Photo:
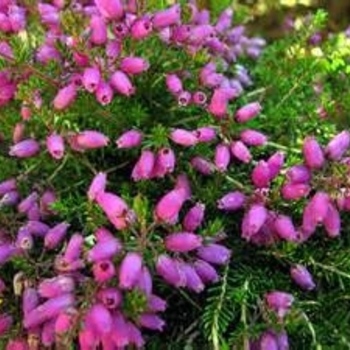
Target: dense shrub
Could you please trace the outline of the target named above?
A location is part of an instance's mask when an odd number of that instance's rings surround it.
[[[1,299],[0,332],[5,349],[35,349],[43,347],[94,349],[100,345],[104,350],[131,347],[196,349],[202,346],[217,349],[287,349],[289,341],[292,349],[339,348],[349,344],[348,313],[349,267],[346,213],[350,210],[348,187],[350,134],[343,125],[349,110],[349,42],[345,34],[321,36],[327,17],[322,11],[303,20],[299,29],[289,22],[285,39],[266,45],[265,39],[249,35],[244,25],[234,22],[234,9],[226,8],[215,18],[192,2],[167,6],[131,0],[53,1],[48,3],[29,1],[0,1],[0,104],[1,160],[0,207],[0,227]]]

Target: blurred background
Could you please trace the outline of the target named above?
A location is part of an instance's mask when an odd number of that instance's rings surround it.
[[[281,28],[287,16],[296,19],[309,13],[314,13],[316,9],[324,8],[329,14],[329,24],[327,29],[334,32],[342,31],[350,25],[350,0],[197,0],[197,3],[202,7],[208,8],[215,12],[219,11],[228,6],[233,4],[237,12],[246,16],[247,24],[255,31],[261,32],[265,38],[270,39],[278,38],[282,35]],[[249,21],[249,17],[254,18],[254,21]]]

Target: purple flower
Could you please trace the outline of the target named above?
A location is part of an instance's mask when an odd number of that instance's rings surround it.
[[[184,287],[186,283],[186,278],[177,260],[171,258],[164,254],[158,257],[156,264],[156,270],[159,275],[168,283],[177,287]]]
[[[186,130],[184,129],[175,129],[171,132],[170,136],[171,140],[177,144],[188,147],[191,146],[196,145],[198,141],[198,139],[195,132]]]
[[[267,210],[264,205],[258,204],[253,204],[245,214],[242,223],[242,235],[245,239],[250,240],[254,235],[258,233],[265,223],[267,219],[268,214]]]
[[[142,133],[136,130],[129,130],[124,133],[118,138],[116,142],[117,146],[119,149],[128,148],[132,148],[141,145],[142,139],[143,138]]]
[[[95,92],[96,98],[99,103],[104,106],[110,104],[113,98],[114,92],[113,94],[113,90],[110,84],[105,82],[101,81],[97,87],[96,91]]]
[[[27,158],[32,157],[38,154],[40,150],[40,146],[38,142],[33,139],[26,139],[16,144],[10,148],[9,155],[12,156],[20,158]]]
[[[152,33],[153,29],[153,25],[150,19],[150,18],[146,16],[139,19],[134,22],[131,28],[131,34],[132,38],[137,40],[141,40],[147,37]]]
[[[274,311],[279,318],[284,318],[285,316],[289,311],[294,301],[294,297],[290,294],[284,292],[278,291],[274,291],[265,295],[265,299],[269,308]]]
[[[350,133],[347,131],[343,131],[335,136],[328,144],[325,149],[325,154],[329,159],[334,160],[340,160],[344,153],[349,149],[350,145]]]
[[[203,260],[199,259],[196,259],[194,263],[194,267],[198,275],[204,283],[214,283],[218,281],[219,280],[219,276],[215,268],[207,262]]]
[[[323,224],[327,233],[330,238],[332,238],[336,237],[340,235],[341,224],[341,220],[339,212],[335,206],[331,203],[329,203],[327,213],[324,219],[323,220]]]
[[[56,277],[48,279],[44,279],[38,286],[38,292],[40,296],[47,298],[53,298],[61,295],[66,293],[70,293],[74,291],[75,287],[75,284],[73,278],[68,276],[61,275]]]
[[[233,211],[242,208],[245,203],[246,199],[245,195],[242,193],[238,191],[233,191],[235,192],[230,192],[225,195],[220,199],[219,199],[217,203],[217,207],[222,210]]]
[[[173,150],[169,148],[163,148],[158,151],[156,158],[155,165],[153,171],[153,176],[156,177],[164,177],[166,174],[174,172],[176,160],[175,154]]]
[[[154,330],[162,331],[165,325],[165,322],[158,316],[154,314],[150,314],[144,313],[143,315],[142,313],[138,319],[138,321],[142,327],[149,329]]]
[[[63,137],[60,135],[54,133],[50,135],[49,135],[46,141],[46,143],[48,151],[53,158],[58,160],[63,158],[64,154],[64,150],[65,150]]]
[[[132,84],[132,83],[126,74],[122,71],[115,71],[112,75],[110,79],[110,83],[114,90],[120,94],[124,95],[129,97],[135,93],[135,88]]]
[[[149,63],[144,59],[140,57],[126,57],[124,58],[123,58],[120,64],[120,69],[124,72],[128,74],[133,75],[139,74],[149,69]]]
[[[202,244],[202,238],[199,236],[193,233],[187,232],[180,232],[178,233],[173,233],[169,235],[165,238],[165,246],[167,250],[174,252],[184,253],[195,249],[200,247]]]
[[[156,12],[153,17],[152,20],[153,25],[156,29],[160,29],[166,27],[177,24],[181,21],[181,9],[179,4],[176,4],[167,9],[160,11]]]
[[[261,146],[266,144],[267,143],[267,139],[266,135],[255,130],[250,129],[246,129],[240,133],[240,138],[242,142],[249,146]]]
[[[48,249],[55,249],[61,242],[64,238],[70,225],[70,224],[64,222],[59,224],[58,224],[49,230],[46,234],[44,240],[44,246]]]
[[[91,323],[93,327],[93,329],[96,333],[97,336],[101,336],[110,333],[112,329],[113,319],[112,321],[112,316],[110,312],[104,305],[100,303],[95,303],[88,311],[88,318]]]
[[[288,169],[288,170],[286,174],[287,179],[292,183],[306,183],[310,181],[311,179],[311,173],[309,169],[306,166],[302,165],[295,165]]]
[[[197,252],[198,257],[207,262],[210,263],[217,265],[223,265],[227,264],[231,256],[231,251],[225,247],[221,245],[215,243],[211,243],[211,244],[206,245],[199,248]]]
[[[296,242],[298,238],[298,234],[295,228],[292,220],[289,216],[283,215],[278,215],[274,221],[274,227],[279,237],[288,241],[295,242]]]
[[[205,205],[201,203],[198,203],[190,209],[186,215],[183,221],[183,225],[184,229],[190,232],[194,231],[200,227],[204,218],[205,210]]]
[[[117,289],[113,287],[108,287],[110,288],[105,288],[98,291],[97,296],[98,300],[99,300],[103,303],[106,308],[111,309],[115,309],[121,305],[122,301],[122,296],[121,292]]]
[[[86,131],[81,132],[74,136],[76,144],[82,149],[92,149],[104,147],[109,143],[109,141],[108,137],[101,133],[97,131],[90,130],[86,130]]]
[[[226,144],[218,144],[215,151],[215,165],[220,172],[225,172],[227,169],[229,165],[231,156],[230,153],[230,149],[228,145]]]
[[[318,169],[323,167],[325,161],[323,151],[321,147],[318,143],[314,137],[308,137],[304,140],[303,147],[303,153],[306,165],[311,169]]]
[[[107,27],[105,22],[103,18],[99,16],[95,15],[91,16],[90,25],[91,34],[90,39],[91,43],[92,43],[96,45],[102,45],[106,43],[107,39]]]
[[[252,181],[253,183],[256,188],[264,188],[269,187],[270,179],[271,177],[270,172],[270,168],[268,164],[268,163],[263,160],[260,160],[253,170],[252,175]]]
[[[307,196],[310,191],[310,185],[302,183],[287,183],[282,186],[281,193],[283,198],[287,200],[296,200]]]
[[[105,190],[107,178],[105,173],[99,172],[94,178],[91,184],[90,185],[88,192],[88,197],[90,201],[94,201],[99,193],[104,192]]]
[[[139,159],[135,165],[132,171],[132,175],[131,176],[134,181],[146,180],[151,178],[153,174],[153,170],[155,165],[155,156],[153,152],[149,150],[144,150],[141,155]]]
[[[82,82],[86,90],[92,93],[95,92],[99,85],[101,81],[101,74],[98,68],[94,67],[88,67],[90,68],[85,68],[83,75]]]
[[[291,276],[294,282],[302,288],[302,289],[307,290],[313,290],[316,286],[313,280],[312,276],[305,266],[303,266],[298,264],[298,265],[293,266],[290,271]]]
[[[252,102],[242,107],[236,112],[235,117],[238,123],[244,123],[250,120],[255,117],[260,113],[261,109],[261,105],[257,102]]]
[[[205,286],[201,279],[197,273],[194,267],[187,263],[181,262],[180,263],[180,268],[182,271],[185,277],[186,281],[186,288],[187,288],[197,293],[199,293],[203,291],[205,287]]]
[[[114,1],[108,0],[95,0],[95,4],[97,7],[102,16],[108,19],[120,19],[123,15],[124,14],[123,5],[121,0],[112,0]]]
[[[183,91],[183,87],[182,82],[179,77],[175,74],[168,74],[166,77],[166,85],[169,92],[176,96],[182,92]]]
[[[61,88],[55,97],[53,103],[54,108],[58,110],[62,110],[67,108],[68,106],[72,104],[76,98],[77,94],[77,89],[75,85],[76,84],[69,84],[68,86]]]
[[[137,253],[130,252],[126,255],[122,261],[120,266],[119,275],[119,287],[122,289],[132,289],[135,285],[141,273],[142,269],[142,256]]]
[[[214,171],[215,169],[214,165],[204,158],[199,156],[197,156],[191,159],[191,165],[192,167],[203,175],[207,176],[211,175]]]
[[[110,280],[116,275],[116,271],[114,266],[112,262],[109,260],[100,260],[96,262],[95,262],[92,268],[92,270],[94,277],[97,282],[102,283],[106,282]]]
[[[236,141],[231,143],[230,149],[233,156],[244,163],[248,163],[251,162],[252,158],[252,156],[249,150],[242,141]]]

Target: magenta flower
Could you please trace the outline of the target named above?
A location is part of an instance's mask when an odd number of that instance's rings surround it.
[[[160,11],[156,12],[153,17],[152,20],[153,25],[156,29],[160,29],[166,27],[177,24],[181,21],[181,9],[179,4],[176,4],[167,9]]]
[[[238,123],[244,123],[252,119],[258,115],[260,113],[261,109],[261,105],[257,102],[252,102],[242,107],[236,112],[235,117]]]
[[[27,158],[35,156],[38,154],[40,150],[40,146],[38,142],[33,139],[26,139],[10,147],[9,155],[12,156],[20,158]]]
[[[296,242],[298,238],[298,234],[297,230],[296,230],[292,220],[289,216],[284,215],[281,215],[277,216],[273,223],[274,227],[275,230],[279,237],[288,241],[295,242]]]
[[[205,283],[214,283],[218,281],[219,280],[219,276],[215,268],[207,262],[203,260],[199,259],[196,259],[194,263],[194,267],[197,273],[201,280]]]
[[[142,269],[142,256],[137,253],[130,252],[132,253],[127,253],[121,263],[119,273],[119,287],[122,289],[132,289],[135,285],[141,273]]]
[[[193,103],[200,106],[205,105],[205,104],[207,101],[207,96],[204,92],[200,91],[196,91],[193,95],[192,97]]]
[[[208,111],[216,117],[221,118],[225,117],[227,115],[228,109],[228,105],[229,99],[227,95],[226,90],[221,88],[216,88],[218,89],[215,89],[208,106]]]
[[[122,301],[122,296],[121,292],[117,289],[113,287],[108,287],[110,288],[105,288],[98,291],[97,296],[98,300],[102,302],[105,307],[112,310],[117,308],[121,305]]]
[[[99,85],[101,81],[101,74],[98,68],[94,67],[89,67],[84,70],[82,81],[83,85],[87,91],[91,93],[95,92]]]
[[[192,99],[192,96],[190,92],[188,91],[182,91],[177,97],[178,105],[182,107],[188,106],[190,103]]]
[[[34,191],[30,195],[25,198],[18,204],[17,209],[19,213],[27,213],[36,203],[38,199],[38,193]]]
[[[102,283],[106,282],[110,280],[116,275],[116,271],[114,266],[112,262],[109,260],[100,260],[93,264],[92,270],[94,277],[97,282]]]
[[[311,179],[311,173],[309,169],[306,166],[302,165],[295,165],[288,169],[286,176],[290,183],[306,183],[310,181]]]
[[[133,168],[131,176],[134,181],[147,180],[151,178],[153,174],[153,170],[155,165],[155,160],[156,160],[155,156],[153,152],[149,150],[143,150],[139,159]]]
[[[123,58],[120,64],[120,69],[124,72],[131,75],[136,75],[148,70],[149,66],[149,63],[144,59],[140,57],[127,57]]]
[[[275,178],[280,172],[284,164],[284,159],[285,157],[283,152],[277,152],[272,155],[272,157],[271,155],[267,161],[268,165],[269,165],[271,180]]]
[[[249,150],[242,141],[236,141],[231,143],[230,149],[233,156],[244,163],[248,163],[251,162],[252,158],[252,156]]]
[[[52,298],[28,312],[24,317],[24,321],[23,323],[25,328],[30,329],[34,327],[39,326],[48,321],[53,319],[58,316],[61,312],[65,310],[69,307],[74,305],[74,297],[70,294],[62,294],[62,295]]]
[[[341,224],[341,220],[339,212],[335,206],[331,203],[329,203],[327,213],[324,219],[323,220],[323,224],[326,231],[329,237],[332,238],[336,237],[340,235]]]
[[[165,322],[158,316],[154,314],[141,314],[139,318],[138,317],[138,321],[142,327],[149,329],[154,330],[162,331],[165,325]]]
[[[271,177],[270,172],[270,168],[268,164],[268,163],[263,160],[262,160],[257,163],[257,164],[253,170],[252,175],[252,181],[255,187],[258,188],[265,188],[269,187]]]
[[[135,88],[129,78],[124,72],[119,70],[120,71],[115,71],[112,75],[110,79],[110,83],[116,92],[120,94],[128,97],[134,94],[135,92]]]
[[[267,209],[263,205],[259,204],[253,204],[245,214],[242,223],[241,231],[242,229],[242,235],[245,239],[250,240],[254,235],[258,233],[265,223],[267,219],[268,213]]]
[[[311,169],[318,169],[323,167],[325,161],[323,151],[321,147],[318,143],[314,137],[308,137],[304,140],[303,147],[303,153],[306,165]]]
[[[203,175],[208,176],[212,174],[214,172],[215,168],[214,164],[211,163],[203,157],[197,156],[191,159],[191,166],[196,170]]]
[[[173,129],[170,135],[170,139],[177,144],[184,146],[188,146],[187,147],[196,145],[198,141],[198,139],[195,132],[186,130],[184,129]]]
[[[13,178],[0,182],[0,196],[2,196],[11,191],[16,190],[17,186],[17,182],[16,179],[12,179]]]
[[[217,203],[217,207],[222,210],[233,211],[234,211],[243,207],[245,203],[246,199],[245,195],[242,193],[238,191],[233,191],[235,192],[230,192],[228,193],[220,199],[219,199]]]
[[[62,136],[54,133],[50,135],[49,135],[46,141],[46,143],[48,151],[53,158],[58,160],[63,158],[65,149],[64,145],[64,141]]]
[[[101,81],[97,87],[96,91],[95,92],[96,98],[99,103],[104,106],[110,104],[113,98],[114,92],[113,94],[113,90],[110,84],[105,82]]]
[[[39,305],[39,295],[36,289],[28,287],[24,289],[22,296],[22,310],[25,317],[28,314],[33,310]]]
[[[81,148],[82,149],[92,149],[104,147],[109,143],[109,141],[108,137],[101,133],[97,131],[90,130],[86,130],[77,134],[74,136],[77,146]]]
[[[48,249],[55,249],[62,241],[66,235],[70,224],[64,222],[59,224],[58,224],[49,230],[46,234],[44,240],[44,246]]]
[[[202,244],[202,238],[199,236],[193,233],[187,232],[180,232],[178,233],[173,233],[169,235],[165,238],[165,246],[167,250],[174,252],[184,253],[195,249],[200,247]]]
[[[136,147],[141,145],[142,139],[143,138],[142,133],[136,130],[129,130],[124,133],[118,138],[116,142],[117,146],[119,149]]]
[[[106,187],[107,178],[105,173],[99,172],[94,178],[91,184],[90,185],[88,192],[88,197],[90,201],[94,201],[99,193],[104,192]]]
[[[310,273],[307,269],[307,268],[301,265],[296,265],[291,268],[290,273],[292,278],[295,283],[305,290],[313,290],[316,286]]]
[[[78,233],[74,233],[71,237],[65,249],[63,257],[65,261],[69,263],[77,260],[80,256],[81,255],[84,242],[84,239],[82,235]]]
[[[78,311],[74,308],[70,308],[65,311],[60,313],[55,322],[55,326],[54,330],[56,335],[62,335],[66,334],[75,326],[78,319]]]
[[[199,248],[197,252],[198,257],[207,262],[212,264],[219,265],[223,265],[227,264],[230,259],[231,255],[231,251],[225,247],[221,245],[214,243],[210,243],[212,244],[205,245]]]
[[[288,183],[284,184],[281,190],[282,197],[287,200],[296,200],[307,196],[310,191],[310,185],[302,183]]]
[[[294,297],[290,294],[284,292],[278,291],[274,291],[265,295],[265,299],[269,308],[274,311],[279,318],[283,319],[285,316],[289,311],[294,301]]]
[[[113,258],[118,254],[120,253],[122,247],[121,244],[118,239],[112,237],[109,239],[97,242],[92,248],[88,251],[87,256],[88,261],[92,262],[96,262],[108,259],[112,259]]]
[[[157,221],[165,222],[166,223],[173,224],[177,222],[179,213],[183,205],[186,200],[186,194],[184,190],[178,189],[174,189],[162,197],[157,204],[155,210],[154,214]]]
[[[259,349],[262,350],[278,350],[280,349],[276,336],[272,332],[268,331],[266,331],[261,337],[259,343]]]
[[[18,143],[23,140],[24,135],[25,131],[25,124],[23,123],[16,123],[16,124],[13,131],[12,138],[14,144]]]
[[[221,33],[223,33],[230,28],[233,17],[233,11],[231,8],[227,8],[221,13],[215,25],[216,32]]]
[[[106,192],[102,192],[97,195],[96,199],[97,203],[105,213],[112,222],[119,226],[120,223],[120,229],[125,226],[126,228],[126,216],[129,210],[128,206],[123,199],[116,195],[111,193]],[[120,222],[113,220],[120,219]]]
[[[73,103],[76,98],[77,94],[77,89],[75,85],[73,84],[69,84],[69,85],[60,89],[54,99],[53,104],[54,108],[58,110],[62,110],[67,108],[68,107]]]
[[[66,293],[70,293],[74,291],[75,287],[75,284],[73,278],[68,276],[61,275],[56,277],[48,279],[44,279],[38,286],[38,291],[39,295],[45,298],[53,298],[61,295]]]
[[[158,257],[156,264],[156,271],[165,281],[171,285],[178,287],[184,287],[186,283],[186,277],[180,267],[179,263],[175,260],[164,254]]]
[[[13,317],[7,314],[1,314],[0,317],[0,336],[4,336],[10,329],[12,325],[13,321]]]
[[[196,203],[187,213],[185,217],[184,216],[183,224],[182,224],[184,229],[190,232],[193,232],[200,227],[204,219],[205,209],[205,205],[201,203]]]
[[[123,4],[121,0],[112,0],[114,1],[106,0],[95,0],[95,4],[97,7],[102,16],[106,18],[107,19],[113,19],[113,20],[122,18],[124,12],[123,8]]]
[[[182,92],[183,91],[183,87],[182,82],[179,77],[175,74],[168,74],[166,77],[166,85],[169,92],[176,96]]]
[[[93,329],[96,333],[97,336],[101,336],[110,333],[112,329],[113,319],[112,321],[112,316],[110,312],[104,305],[100,303],[95,303],[88,311],[88,316],[87,316],[93,327]]]
[[[167,174],[174,172],[176,160],[175,154],[173,150],[169,148],[163,148],[158,151],[156,158],[155,165],[153,171],[153,176],[156,177],[163,177]]]
[[[184,262],[180,262],[180,268],[182,271],[185,277],[186,281],[186,288],[187,288],[197,293],[199,293],[203,291],[205,287],[205,286],[201,279],[197,273],[194,267],[189,264]]]
[[[142,17],[134,22],[132,25],[131,30],[131,34],[132,38],[137,40],[141,40],[147,37],[152,33],[153,29],[153,25],[149,17]]]
[[[340,160],[344,153],[349,149],[350,145],[350,133],[347,131],[342,131],[342,132],[336,135],[328,144],[325,149],[325,154],[329,159],[334,160]]]
[[[97,45],[102,45],[106,43],[107,39],[107,27],[105,22],[103,18],[97,15],[93,15],[91,18],[90,23],[90,29],[91,33],[90,38],[91,43]]]
[[[246,129],[240,133],[240,138],[243,143],[249,146],[262,146],[266,144],[267,142],[267,136],[255,130],[250,129]]]
[[[166,305],[167,307],[166,301],[155,295],[151,295],[148,299],[148,307],[149,311],[154,312],[161,312],[166,310]]]
[[[231,157],[230,153],[230,149],[228,145],[226,144],[218,144],[215,151],[215,165],[217,169],[221,172],[225,172],[229,166]]]

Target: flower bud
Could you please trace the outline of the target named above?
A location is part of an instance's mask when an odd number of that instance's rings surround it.
[[[1,314],[0,317],[0,336],[4,336],[10,329],[13,323],[13,317],[7,314]]]
[[[99,85],[101,81],[101,74],[98,68],[94,67],[87,67],[89,68],[85,68],[83,75],[82,81],[83,85],[87,91],[91,93],[95,92]]]
[[[288,241],[295,242],[297,241],[298,235],[298,234],[294,226],[292,219],[288,216],[283,215],[279,215],[274,221],[274,228],[279,237]]]
[[[0,196],[2,196],[11,191],[16,190],[17,186],[17,184],[16,179],[11,179],[13,178],[6,180],[0,183]]]
[[[48,151],[53,158],[58,160],[63,158],[64,154],[64,150],[65,150],[63,137],[57,134],[54,133],[47,137],[46,143]]]
[[[155,165],[155,156],[153,152],[149,150],[144,150],[141,155],[139,159],[135,165],[132,171],[132,175],[131,176],[134,181],[146,180],[151,178],[152,177],[152,173]]]
[[[294,297],[290,294],[284,292],[278,291],[274,291],[265,295],[265,299],[267,303],[267,306],[276,313],[279,318],[284,318],[284,317],[289,311],[294,301]]]
[[[242,107],[237,111],[235,115],[236,121],[240,123],[244,123],[252,119],[257,116],[260,112],[261,111],[261,107],[260,103],[256,102],[252,102]]]
[[[323,167],[325,161],[323,151],[321,147],[318,143],[314,137],[308,137],[304,140],[303,147],[303,154],[305,161],[306,165],[311,169],[318,169]]]
[[[105,173],[99,172],[94,178],[91,184],[90,185],[88,192],[88,197],[90,201],[94,201],[99,193],[104,192],[105,190],[107,178]]]
[[[166,79],[166,84],[168,91],[172,93],[174,95],[178,95],[183,91],[183,87],[182,82],[179,77],[175,74],[167,74]]]
[[[32,249],[34,244],[34,241],[32,236],[28,230],[24,228],[20,228],[18,232],[15,244],[15,246],[22,250],[26,251]]]
[[[55,323],[54,330],[56,335],[62,336],[69,333],[68,332],[72,329],[73,329],[77,322],[78,318],[78,312],[77,310],[73,308],[69,308],[63,312],[61,312],[55,321]]]
[[[202,281],[196,271],[191,265],[187,263],[181,262],[180,264],[180,268],[182,271],[185,277],[186,281],[186,288],[187,288],[197,293],[199,293],[203,291],[205,287],[204,283]]]
[[[176,287],[184,287],[186,283],[186,278],[177,261],[164,254],[158,257],[156,264],[156,271],[167,283]]]
[[[260,345],[259,349],[262,350],[279,350],[278,342],[277,341],[276,336],[272,333],[268,331],[265,331],[260,340]]]
[[[245,195],[242,193],[238,191],[233,191],[235,192],[230,192],[228,193],[220,199],[219,199],[217,203],[217,207],[222,210],[233,211],[242,208],[245,203],[246,199]]]
[[[240,138],[243,143],[249,146],[262,146],[266,144],[267,142],[267,138],[264,134],[252,129],[246,129],[240,133]]]
[[[64,222],[59,224],[58,224],[49,230],[45,236],[44,242],[44,246],[48,249],[55,249],[61,242],[64,238],[70,225],[70,224]]]
[[[186,192],[182,189],[174,189],[162,197],[157,204],[155,210],[155,216],[156,220],[170,224],[174,224],[177,222],[179,213],[183,205],[186,200]]]
[[[76,98],[77,93],[77,89],[75,85],[74,84],[70,84],[58,91],[58,92],[54,99],[53,104],[54,108],[58,110],[62,110],[67,108]]]
[[[149,66],[149,63],[144,59],[140,57],[127,57],[123,58],[120,64],[120,69],[125,73],[132,75],[136,75],[148,70]]]
[[[137,282],[142,270],[142,257],[137,253],[130,252],[126,255],[122,261],[120,266],[119,275],[119,287],[122,289],[132,289]]]
[[[110,333],[112,329],[113,319],[112,321],[112,316],[108,309],[102,304],[100,303],[96,303],[89,309],[88,313],[88,317],[90,321],[97,336],[101,336]]]
[[[302,165],[295,165],[288,169],[286,176],[291,183],[306,183],[310,181],[311,179],[311,173],[309,169],[306,166]]]
[[[127,75],[122,71],[115,71],[112,75],[110,79],[110,83],[114,90],[120,94],[128,97],[134,94],[135,92],[135,88]]]
[[[176,161],[175,154],[173,150],[169,148],[163,148],[158,151],[155,164],[153,171],[153,176],[156,177],[163,177],[167,174],[172,173],[174,170]]]
[[[161,29],[172,25],[179,24],[181,20],[181,8],[179,4],[175,4],[169,8],[155,13],[152,19],[153,26],[157,29]]]
[[[255,187],[258,188],[264,188],[269,187],[271,175],[270,174],[270,169],[267,162],[266,162],[262,160],[258,162],[258,163],[253,170],[252,175],[252,181]]]
[[[329,159],[334,160],[340,160],[344,153],[349,149],[350,145],[350,133],[347,131],[342,131],[342,132],[336,135],[328,144],[325,149],[325,154]]]
[[[197,252],[198,257],[207,262],[212,264],[219,265],[223,265],[227,264],[231,256],[231,251],[225,247],[221,245],[215,243],[211,243],[211,244],[206,245],[199,248]]]
[[[230,149],[228,145],[224,144],[218,144],[215,151],[215,165],[217,169],[221,172],[225,172],[227,169],[229,165],[230,161]]]
[[[32,288],[27,288],[23,290],[22,299],[22,309],[24,316],[25,316],[33,310],[39,305],[39,295],[36,289]]]
[[[18,204],[17,209],[19,213],[27,213],[33,205],[37,202],[38,198],[38,193],[34,191],[30,195],[25,198]]]
[[[282,152],[277,152],[273,154],[267,161],[270,171],[270,180],[273,180],[280,172],[283,166],[284,162],[284,153]]]
[[[38,154],[40,150],[40,146],[38,142],[33,139],[26,139],[10,147],[9,155],[12,156],[20,158],[27,158],[32,157]]]
[[[312,216],[312,220],[316,223],[322,223],[327,216],[327,214],[330,202],[330,199],[328,194],[324,192],[318,192],[311,198],[310,203],[311,209],[310,209]]]
[[[198,259],[194,261],[194,267],[197,273],[201,280],[205,283],[214,283],[218,281],[219,280],[219,276],[217,272],[214,267],[204,260]]]
[[[196,170],[203,175],[207,176],[211,175],[214,171],[214,165],[207,160],[201,157],[197,156],[191,159],[191,166]]]
[[[155,295],[150,295],[148,299],[148,310],[151,312],[162,312],[166,310],[166,305],[167,307],[166,301]]]
[[[198,140],[196,135],[195,132],[190,131],[183,129],[175,129],[171,132],[170,136],[170,139],[177,144],[184,146],[192,146],[197,144]]]
[[[216,88],[218,89],[215,89],[212,97],[208,106],[208,111],[216,117],[218,118],[222,118],[226,116],[227,115],[229,98],[228,97],[225,89],[220,88]]]
[[[103,106],[109,105],[111,102],[113,98],[114,92],[113,94],[113,90],[110,84],[105,82],[101,81],[97,87],[95,94],[97,101]]]
[[[290,273],[292,278],[295,283],[305,290],[313,290],[316,286],[313,280],[312,276],[307,269],[307,268],[301,265],[296,265],[291,268]]]
[[[141,145],[142,140],[143,136],[142,133],[136,130],[129,130],[124,133],[118,138],[116,142],[117,146],[119,149],[136,147]]]
[[[323,224],[327,233],[327,234],[331,239],[340,235],[341,224],[341,220],[339,212],[335,206],[331,203],[329,203],[327,213],[324,219],[323,220]]]
[[[104,18],[109,19],[113,19],[113,20],[122,18],[124,13],[122,1],[120,0],[112,0],[114,1],[108,0],[95,0],[95,4],[97,7],[100,13]]]
[[[242,141],[236,141],[231,143],[230,149],[233,156],[244,163],[250,163],[252,159],[252,156],[249,150]]]
[[[216,23],[215,28],[218,33],[223,33],[228,29],[230,28],[232,22],[233,16],[233,11],[231,8],[227,8],[221,13]]]
[[[201,203],[198,203],[190,209],[186,215],[183,221],[183,225],[184,229],[190,232],[192,232],[199,228],[204,218],[205,209],[205,205]]]
[[[300,183],[288,183],[284,184],[281,190],[282,197],[287,200],[297,200],[303,197],[306,197],[310,191],[310,187],[308,184]]]
[[[143,315],[142,313],[138,319],[138,321],[142,327],[149,329],[154,330],[162,331],[164,326],[165,326],[165,323],[161,318],[154,314],[148,314],[144,313]]]
[[[242,235],[245,239],[250,240],[254,235],[258,233],[265,223],[267,219],[268,214],[267,210],[263,205],[259,204],[253,204],[245,214],[242,223],[241,231],[242,229]]]
[[[90,130],[86,130],[75,135],[75,140],[77,145],[82,149],[92,149],[104,147],[109,143],[109,141],[108,137],[101,133],[97,131]]]
[[[107,39],[107,27],[105,22],[103,18],[99,16],[95,15],[91,17],[90,24],[91,35],[90,38],[91,43],[97,45],[102,45],[106,43]]]
[[[48,279],[44,279],[39,285],[38,288],[38,292],[42,297],[47,298],[53,298],[61,295],[67,293],[73,292],[75,288],[75,284],[73,278],[68,276],[61,275],[56,277]]]
[[[201,246],[202,244],[202,238],[199,236],[193,233],[187,232],[181,232],[179,233],[173,233],[169,235],[165,238],[165,245],[166,249],[173,252],[184,253],[195,249]]]
[[[82,250],[84,242],[84,238],[81,234],[75,233],[77,234],[72,235],[65,249],[63,257],[66,262],[71,262],[75,261],[80,257]]]

